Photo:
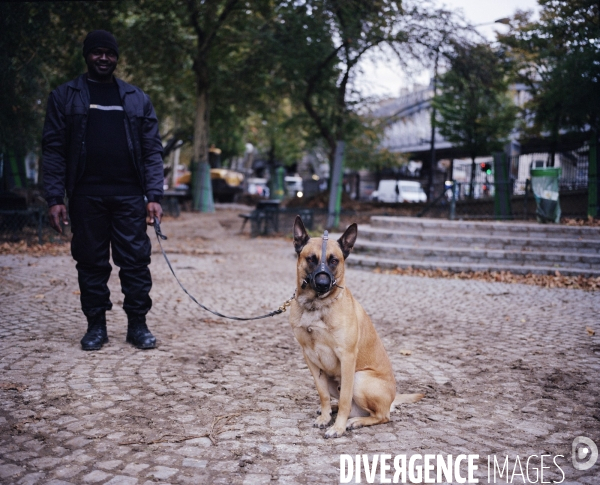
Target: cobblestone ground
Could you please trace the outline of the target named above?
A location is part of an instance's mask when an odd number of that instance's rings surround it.
[[[74,263],[67,257],[0,256],[0,484],[146,484],[158,482],[177,484],[315,484],[340,482],[340,454],[480,454],[476,476],[487,484],[487,455],[510,456],[510,468],[517,454],[523,462],[529,455],[565,455],[557,460],[566,477],[565,483],[600,484],[600,463],[585,472],[573,469],[570,444],[577,435],[587,436],[600,445],[600,339],[586,331],[587,326],[599,333],[600,294],[580,291],[472,281],[407,277],[348,270],[347,284],[371,316],[391,358],[400,392],[425,392],[425,400],[398,408],[389,424],[355,430],[339,440],[324,440],[323,431],[312,427],[318,405],[316,390],[285,315],[244,324],[218,319],[195,307],[178,287],[157,250],[154,238],[152,308],[148,323],[160,342],[157,350],[139,351],[125,343],[126,320],[116,270],[109,281],[115,308],[108,314],[110,342],[99,352],[82,352],[78,343],[86,327],[79,306]],[[207,305],[234,315],[257,315],[276,308],[294,292],[295,256],[290,239],[251,238],[237,234],[241,223],[235,211],[218,210],[215,215],[190,215],[163,222],[167,250],[184,285]],[[545,472],[544,481],[563,478],[553,465]],[[516,475],[512,483],[523,483],[522,475]]]

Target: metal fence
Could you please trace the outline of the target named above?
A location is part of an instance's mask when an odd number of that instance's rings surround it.
[[[241,215],[246,219],[242,222],[241,232],[247,232],[246,226],[249,226],[249,232],[252,237],[260,236],[279,235],[291,235],[293,231],[293,227],[296,216],[300,216],[307,230],[314,235],[320,235],[323,230],[327,228],[328,214],[328,210],[316,208],[278,208],[270,210],[255,210],[248,214]],[[342,210],[340,213],[340,227],[344,227],[357,219],[358,212],[351,210]]]
[[[542,168],[560,168],[559,187],[561,192],[568,191],[586,189],[588,184],[589,148],[586,144],[581,149],[556,153],[534,153],[508,157],[508,178],[512,184],[511,193],[518,195],[525,194],[527,181],[530,179],[531,169]],[[451,179],[455,180],[460,183],[461,189],[458,199],[469,198],[485,198],[494,190],[495,180],[493,157],[483,157],[477,159],[475,167],[470,163],[455,163]],[[474,167],[474,184],[472,197],[470,193],[471,172]]]
[[[0,210],[0,243],[10,242],[25,241],[28,245],[33,244],[43,244],[44,242],[57,243],[62,243],[68,241],[70,237],[69,226],[63,227],[63,235],[59,235],[50,227],[47,215],[47,211],[46,207],[31,207],[31,208],[19,210]]]
[[[30,208],[21,210],[0,210],[0,242],[13,241],[25,239],[31,240],[36,238],[40,244],[43,239],[43,231],[45,223],[45,212],[40,208]]]
[[[536,219],[536,203],[529,181],[524,181],[522,192],[517,194],[515,182],[497,183],[487,181],[475,183],[473,192],[478,197],[469,198],[469,184],[457,183],[454,188],[456,197],[453,199],[451,183],[447,183],[445,192],[415,215],[438,218],[461,219],[530,220]],[[561,212],[564,217],[585,217],[587,213],[587,188],[568,190],[563,188],[560,193]]]
[[[454,167],[452,177],[455,182],[455,217],[460,218],[531,219],[535,217],[535,203],[530,187],[531,170],[542,168],[560,168],[559,184],[562,212],[564,216],[585,216],[587,209],[586,204],[588,181],[589,147],[585,145],[579,149],[555,153],[535,153],[503,158],[504,176],[500,177],[494,172],[500,167],[493,157],[479,158],[474,167],[472,163],[457,163]],[[452,195],[446,186],[444,196],[439,198],[427,208],[427,216],[442,217],[444,213],[450,214],[449,201]],[[471,174],[474,169],[473,180],[471,184]],[[499,199],[503,207],[498,207]]]

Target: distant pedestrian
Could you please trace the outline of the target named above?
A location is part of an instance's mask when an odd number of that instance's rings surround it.
[[[120,269],[119,274],[124,300],[123,306],[128,318],[127,342],[141,349],[155,348],[156,340],[146,325],[146,315],[153,304],[149,295],[152,283],[149,269],[151,246],[145,227],[162,218],[163,172],[162,147],[156,114],[149,98],[142,90],[113,76],[119,56],[117,41],[111,33],[98,29],[88,34],[83,44],[83,52],[88,72],[52,91],[48,99],[42,144],[45,197],[49,207],[50,223],[55,230],[62,232],[61,223],[67,224],[66,194],[73,236],[71,250],[78,273],[82,309],[87,319],[87,331],[81,341],[83,350],[98,350],[108,341],[105,312],[111,309],[110,293],[107,285],[112,268],[109,262],[110,250],[114,262]]]

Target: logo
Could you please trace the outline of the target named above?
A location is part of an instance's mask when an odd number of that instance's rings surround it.
[[[586,470],[591,468],[596,462],[598,458],[598,449],[595,443],[587,437],[580,436],[575,438],[572,444],[572,461],[573,465],[576,470]]]

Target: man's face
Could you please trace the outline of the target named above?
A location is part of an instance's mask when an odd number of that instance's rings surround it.
[[[106,82],[112,80],[112,75],[116,67],[118,58],[115,52],[111,49],[98,47],[89,52],[86,61],[88,68],[88,73],[91,79],[103,82]]]

